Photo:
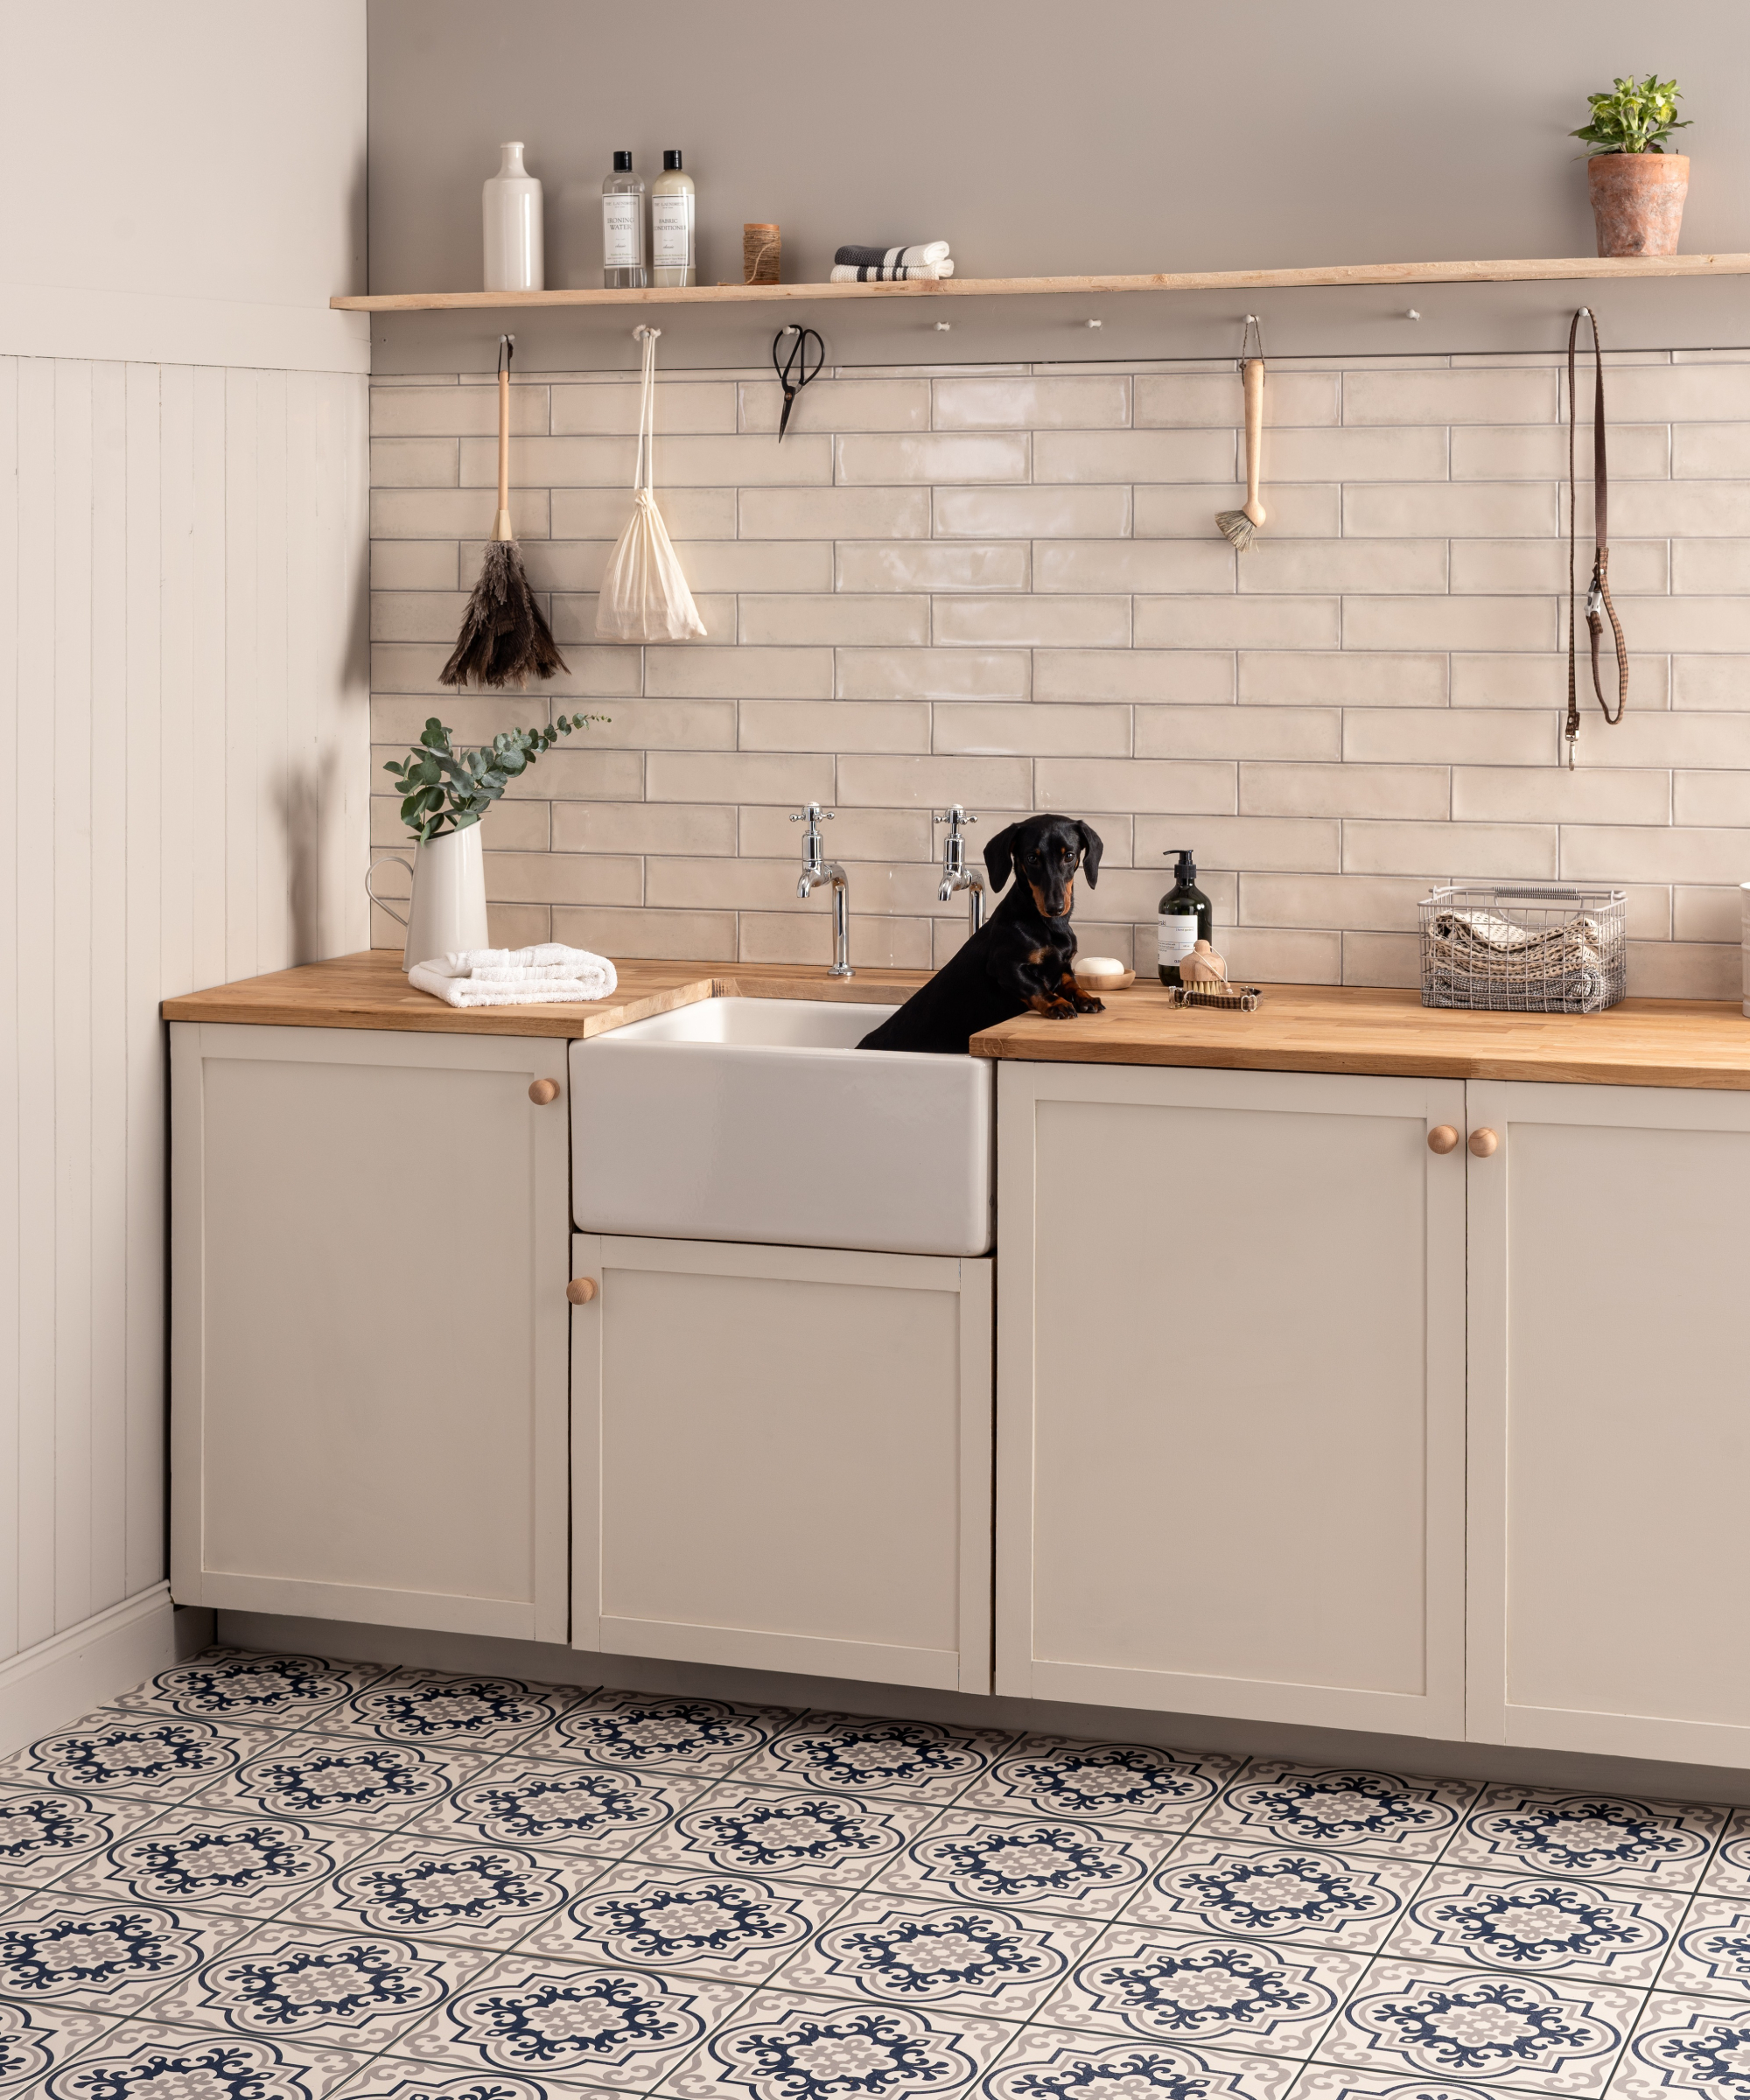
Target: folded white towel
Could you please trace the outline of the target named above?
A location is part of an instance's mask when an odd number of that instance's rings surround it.
[[[835,264],[894,270],[900,267],[934,264],[947,261],[950,253],[950,244],[946,241],[938,241],[884,248],[872,245],[847,244],[836,250]]]
[[[611,997],[618,983],[613,962],[593,953],[556,943],[543,943],[517,950],[458,951],[417,964],[408,973],[411,984],[459,1008],[533,1003],[584,1003]]]
[[[837,283],[948,279],[955,275],[955,267],[951,259],[937,263],[906,266],[857,266],[835,264],[830,272],[830,282]]]

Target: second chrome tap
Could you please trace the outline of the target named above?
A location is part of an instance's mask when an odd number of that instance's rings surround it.
[[[938,892],[938,900],[947,904],[959,890],[970,892],[970,933],[977,933],[984,921],[985,886],[983,877],[967,865],[962,825],[970,825],[978,821],[958,804],[934,817],[936,824],[947,823],[949,827],[943,848],[942,878]]]
[[[817,803],[810,802],[803,812],[792,814],[790,822],[804,822],[807,826],[803,844],[803,866],[797,886],[797,897],[806,900],[821,882],[830,882],[832,889],[835,956],[830,974],[836,977],[851,977],[854,974],[848,955],[848,881],[842,865],[822,858],[822,822],[833,821],[831,812],[823,814]]]

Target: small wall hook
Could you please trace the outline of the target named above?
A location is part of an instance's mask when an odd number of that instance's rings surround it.
[[[640,324],[634,326],[632,332],[635,340],[646,338],[654,339],[661,338],[662,329]]]
[[[1407,310],[1405,318],[1413,321],[1419,321],[1422,317],[1418,310],[1413,308]]]
[[[1102,326],[1102,321],[1099,318],[1089,318],[1084,323],[1085,327],[1090,330],[1099,330]]]
[[[943,320],[938,320],[934,324],[935,331],[941,332],[946,332],[951,330],[952,323]]]

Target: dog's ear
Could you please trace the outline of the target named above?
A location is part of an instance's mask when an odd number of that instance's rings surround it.
[[[1083,865],[1090,888],[1097,886],[1098,872],[1103,850],[1103,844],[1099,835],[1086,822],[1078,821],[1075,827],[1083,843]]]
[[[992,890],[999,892],[1008,882],[1013,868],[1015,842],[1020,828],[1019,823],[1012,823],[987,841],[984,851],[984,858]]]

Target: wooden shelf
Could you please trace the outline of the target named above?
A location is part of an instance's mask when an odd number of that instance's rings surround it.
[[[901,299],[1228,290],[1249,292],[1284,289],[1684,277],[1750,275],[1750,254],[1697,255],[1656,257],[1592,257],[1366,264],[1203,272],[762,285],[717,284],[685,288],[577,289],[528,292],[476,291],[335,296],[332,309],[375,312],[772,303],[802,299]]]

